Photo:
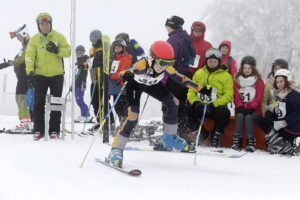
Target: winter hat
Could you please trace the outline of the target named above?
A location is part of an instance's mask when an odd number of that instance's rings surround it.
[[[279,65],[283,68],[286,69],[288,69],[288,63],[285,59],[279,58],[275,60],[274,60],[272,64],[272,66]]]
[[[165,26],[171,27],[173,29],[178,29],[182,28],[182,26],[184,23],[184,19],[180,17],[173,15],[175,16],[172,16],[166,20]]]

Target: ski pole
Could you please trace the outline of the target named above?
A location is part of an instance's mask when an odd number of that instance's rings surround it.
[[[204,107],[203,114],[201,120],[200,125],[198,129],[198,132],[196,140],[196,150],[194,156],[194,165],[198,164],[197,163],[196,160],[198,145],[201,132],[201,131],[205,117],[206,112],[207,108],[207,104],[205,104]]]
[[[138,119],[136,126],[134,128],[133,132],[134,134],[139,125],[139,123],[145,109],[147,102],[149,98],[149,93],[148,95],[143,106],[142,111]]]
[[[100,125],[99,129],[98,129],[97,133],[100,133],[102,130],[102,128],[106,122],[107,119],[110,114],[118,101],[124,90],[128,82],[125,82],[120,91],[117,97],[112,106],[104,118]],[[80,165],[80,168],[83,168],[84,163],[87,157],[94,142],[96,138],[96,136],[99,134],[94,134],[94,136],[90,145],[89,146],[89,147]]]

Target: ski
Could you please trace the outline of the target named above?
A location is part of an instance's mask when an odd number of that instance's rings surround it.
[[[111,164],[107,161],[107,158],[104,159],[106,160],[103,160],[99,158],[95,158],[95,161],[100,163],[111,168],[123,173],[131,176],[136,176],[136,177],[141,175],[142,174],[141,170],[137,169],[135,169],[127,170],[121,167],[118,167]]]
[[[249,152],[247,152],[240,154],[226,153],[222,150],[218,150],[200,151],[198,150],[196,154],[198,155],[205,156],[217,157],[226,158],[240,158],[246,155]],[[160,152],[177,153],[196,153],[194,152],[184,152],[180,151],[166,150],[150,148],[146,148],[132,147],[128,146],[124,149],[130,151],[143,151],[156,152]]]
[[[11,129],[7,129],[3,128],[1,131],[0,129],[0,133],[11,134],[33,134],[33,132],[31,131],[23,131]]]

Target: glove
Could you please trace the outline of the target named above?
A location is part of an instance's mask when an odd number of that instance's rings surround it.
[[[208,115],[212,115],[215,108],[216,107],[212,104],[214,103],[211,103],[207,105],[207,111],[206,111]]]
[[[249,109],[245,109],[245,110],[244,114],[247,115],[251,115],[254,111],[255,110],[251,108]]]
[[[192,112],[196,114],[196,118],[200,119],[203,114],[203,106],[199,101],[195,101],[192,106],[192,107],[194,111],[195,112]]]
[[[77,63],[76,61],[75,65],[79,66],[84,64],[86,62],[88,62],[86,61],[90,58],[86,55],[85,56],[79,57],[77,59]]]
[[[2,69],[8,67],[12,65],[10,60],[6,61],[5,57],[4,59],[4,62],[0,64],[0,69]]]
[[[276,131],[280,130],[281,129],[286,127],[287,125],[286,121],[285,120],[281,120],[279,121],[274,121],[274,125],[273,126]]]
[[[203,86],[203,87],[199,92],[204,95],[210,96],[212,92],[212,88],[208,86]]]
[[[59,53],[59,49],[54,42],[51,41],[47,43],[49,44],[46,45],[46,50],[52,53],[57,54]]]
[[[125,83],[127,80],[129,82],[134,80],[134,73],[131,71],[126,71],[124,75],[123,74],[122,79]]]
[[[241,107],[238,107],[236,112],[241,114],[245,115],[246,111],[246,110],[244,106],[239,106]]]
[[[268,105],[265,107],[266,111],[270,111],[270,112],[274,113],[274,109],[276,108],[272,107],[274,106]]]
[[[86,88],[86,82],[84,81],[82,81],[81,88],[81,89],[83,92]]]
[[[28,87],[30,88],[34,88],[34,83],[35,81],[34,82],[34,78],[35,80],[34,75],[32,71],[28,76]]]

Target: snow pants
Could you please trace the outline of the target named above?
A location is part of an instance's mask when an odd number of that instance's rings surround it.
[[[64,77],[63,75],[59,75],[51,77],[47,77],[39,75],[36,75],[34,80],[35,94],[34,117],[35,115],[34,128],[34,132],[39,132],[43,134],[45,129],[45,110],[46,96],[48,88],[50,88],[50,95],[52,95],[55,97],[61,97],[62,95]],[[49,128],[49,133],[54,132],[60,133],[61,116],[61,112],[59,111],[51,111],[50,115]]]
[[[82,87],[77,87],[76,86],[75,91],[76,102],[79,107],[81,111],[81,116],[88,117],[86,116],[90,116],[89,115],[88,107],[84,101],[84,90],[82,90]]]
[[[140,106],[140,102],[141,94],[144,92],[148,94],[153,97],[159,101],[161,101],[164,106],[163,113],[163,128],[164,133],[171,134],[177,134],[177,127],[178,101],[173,94],[169,92],[165,85],[160,82],[157,84],[150,86],[145,85],[137,83],[136,81],[131,81],[126,86],[126,98],[128,106],[128,114],[122,125],[118,131],[118,134],[128,138],[133,130],[137,123],[139,112]]]

